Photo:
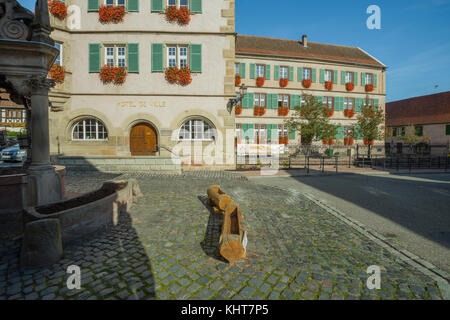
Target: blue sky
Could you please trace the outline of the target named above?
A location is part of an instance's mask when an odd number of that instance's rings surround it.
[[[299,0],[236,0],[236,31],[241,34],[257,35],[293,39],[300,39],[302,34],[307,34],[309,41],[352,46],[357,46],[365,50],[389,67],[387,73],[387,101],[391,101],[450,90],[450,24],[447,19],[450,15],[450,0],[392,0],[388,1],[342,0],[303,1]],[[366,21],[369,16],[366,12],[368,5],[378,5],[381,9],[381,30],[369,30],[366,26]],[[35,0],[18,0],[28,8],[34,8]]]

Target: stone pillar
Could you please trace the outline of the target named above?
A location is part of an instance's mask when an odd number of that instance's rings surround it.
[[[31,103],[32,107],[31,112],[31,120],[30,124],[31,130],[32,154],[32,160],[31,167],[40,166],[50,166],[49,136],[48,113],[49,106],[48,97],[48,89],[43,90],[39,89],[32,92],[31,99]]]

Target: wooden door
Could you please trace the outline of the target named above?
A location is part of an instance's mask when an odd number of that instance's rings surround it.
[[[157,151],[157,138],[155,130],[151,126],[147,124],[138,124],[132,128],[130,135],[130,150],[132,156],[144,156],[155,155]]]

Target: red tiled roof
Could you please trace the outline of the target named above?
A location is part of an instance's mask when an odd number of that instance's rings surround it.
[[[9,94],[4,92],[0,92],[0,107],[19,107],[23,108],[23,106],[22,105],[18,105],[9,99]]]
[[[264,54],[304,58],[321,59],[371,65],[379,67],[385,67],[384,65],[359,48],[311,42],[309,42],[305,48],[299,40],[292,40],[255,36],[241,35],[237,35],[236,40],[236,53]]]
[[[416,124],[450,123],[450,91],[446,92],[418,97],[386,103],[386,126],[396,126],[414,124]]]

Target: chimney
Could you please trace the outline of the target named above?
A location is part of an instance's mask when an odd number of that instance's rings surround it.
[[[304,47],[307,47],[307,35],[302,35],[302,43]]]

